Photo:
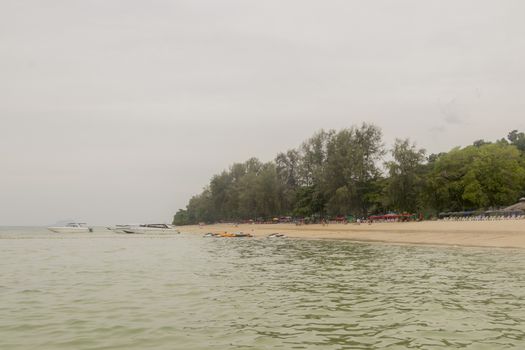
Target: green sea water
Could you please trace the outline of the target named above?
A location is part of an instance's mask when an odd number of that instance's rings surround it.
[[[368,244],[340,241],[273,239],[234,239],[204,238],[193,235],[161,236],[117,235],[101,229],[92,234],[74,235],[55,234],[39,228],[1,228],[0,233],[0,349],[142,349],[525,349],[525,250]]]

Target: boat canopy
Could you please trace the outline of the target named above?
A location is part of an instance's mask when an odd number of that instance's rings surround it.
[[[140,227],[157,228],[165,229],[169,229],[170,227],[166,224],[143,224],[145,225],[140,225]]]
[[[86,227],[86,223],[69,223],[64,226],[68,227]]]

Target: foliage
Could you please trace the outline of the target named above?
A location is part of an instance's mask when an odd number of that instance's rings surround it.
[[[373,213],[395,212],[448,211],[499,207],[511,204],[525,192],[525,134],[515,130],[509,133],[507,138],[492,142],[479,140],[464,148],[457,147],[446,153],[432,154],[426,157],[424,149],[419,149],[409,140],[397,140],[389,151],[391,158],[384,162],[385,151],[381,131],[376,125],[364,124],[340,130],[320,130],[298,147],[277,155],[273,161],[264,163],[254,157],[243,163],[235,163],[228,169],[212,177],[208,186],[199,194],[191,198],[185,210],[181,209],[175,214],[173,222],[177,225],[193,224],[203,222],[254,220],[270,219],[276,216],[287,216],[319,218],[350,215],[365,217]]]
[[[403,140],[397,139],[391,152],[394,160],[385,163],[389,175],[385,191],[385,202],[387,207],[405,212],[415,212],[422,207],[421,198],[421,194],[423,185],[425,150],[421,149],[417,149],[415,145],[410,143],[409,139]]]
[[[513,130],[508,134],[507,138],[511,143],[512,145],[516,146],[517,149],[524,153],[525,153],[525,133],[521,132],[518,132],[518,130]]]
[[[469,146],[462,149],[456,148],[441,156],[434,162],[427,179],[427,192],[433,193],[432,205],[435,209],[456,211],[471,209],[497,207],[513,203],[523,192],[525,181],[525,169],[519,152],[515,146],[502,143],[495,143],[478,146]]]

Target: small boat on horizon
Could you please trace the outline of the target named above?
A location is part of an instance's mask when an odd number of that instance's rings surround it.
[[[69,223],[64,226],[57,226],[47,227],[47,229],[53,232],[58,233],[86,233],[93,232],[92,228],[88,227],[86,223]]]

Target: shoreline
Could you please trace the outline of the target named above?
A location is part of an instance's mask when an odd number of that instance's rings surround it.
[[[296,226],[295,224],[240,224],[236,226],[232,224],[196,225],[178,227],[182,232],[193,234],[204,234],[208,232],[240,232],[249,233],[256,237],[265,237],[272,233],[284,233],[288,238],[305,239],[348,240],[358,242],[396,244],[450,246],[482,247],[503,248],[516,248],[525,249],[525,220],[503,220],[501,221],[432,221],[397,223],[349,224],[331,224],[325,225],[317,224]]]

